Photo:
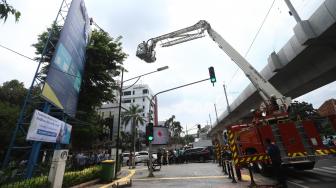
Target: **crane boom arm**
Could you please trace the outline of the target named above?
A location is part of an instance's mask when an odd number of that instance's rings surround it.
[[[166,47],[196,39],[204,36],[204,31],[206,30],[211,38],[216,42],[219,46],[239,67],[245,74],[255,87],[261,96],[265,100],[270,100],[271,96],[274,96],[279,99],[282,99],[285,104],[289,106],[291,102],[290,98],[284,96],[259,73],[252,65],[215,31],[211,27],[209,23],[204,20],[199,21],[199,22],[192,26],[173,32],[157,37],[149,39],[149,40],[138,45],[137,54],[136,54],[139,58],[144,60],[150,64],[156,60],[154,48],[155,48],[157,42],[162,41],[161,47]],[[187,34],[190,32],[195,32],[197,33]],[[167,39],[169,41],[162,42]]]

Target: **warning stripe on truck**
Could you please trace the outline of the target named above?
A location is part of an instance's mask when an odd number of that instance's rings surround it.
[[[302,157],[307,155],[307,152],[294,152],[290,153],[287,153],[288,157]]]
[[[330,148],[326,149],[316,150],[315,153],[317,155],[323,155],[336,154],[336,149],[334,148]]]
[[[232,153],[232,157],[234,164],[238,164],[239,161],[238,157],[238,153],[237,148],[234,141],[234,136],[231,130],[228,131],[229,143],[230,149]]]
[[[255,162],[264,161],[269,161],[269,156],[266,154],[259,154],[255,155],[245,156],[239,157],[239,164],[243,164]]]

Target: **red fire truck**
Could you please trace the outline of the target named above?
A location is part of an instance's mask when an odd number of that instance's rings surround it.
[[[254,163],[256,168],[262,173],[268,173],[269,171],[270,160],[266,152],[265,139],[271,139],[279,148],[283,163],[286,166],[291,166],[297,169],[306,170],[314,168],[315,163],[318,159],[323,158],[330,157],[336,153],[336,147],[334,147],[323,145],[322,138],[317,121],[308,117],[303,118],[297,117],[294,119],[289,116],[287,111],[282,111],[280,106],[279,110],[272,110],[271,107],[266,110],[257,111],[253,113],[253,119],[248,123],[228,126],[224,133],[227,134],[228,142],[233,155],[234,162],[238,165],[243,165],[247,163]]]

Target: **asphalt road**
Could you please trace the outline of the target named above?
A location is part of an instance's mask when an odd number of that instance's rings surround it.
[[[288,169],[287,171],[288,179],[287,177],[288,186],[291,188],[335,188],[336,186],[336,159],[328,159],[326,160],[321,160],[317,162],[314,169],[313,170],[301,171],[296,170],[292,169]]]
[[[132,187],[159,188],[170,188],[174,187],[193,188],[219,188],[224,187],[228,188],[243,187],[248,187],[250,184],[250,177],[247,170],[242,170],[243,177],[243,181],[239,181],[236,183],[232,183],[232,180],[222,172],[222,168],[217,164],[209,162],[207,163],[194,163],[162,166],[161,170],[154,172],[155,177],[151,178],[148,178],[148,169],[144,166],[137,166],[135,174],[132,179]],[[336,159],[329,159],[327,160],[322,160],[318,161],[314,169],[306,171],[300,171],[292,169],[287,169],[288,187],[291,188],[336,188]],[[255,182],[259,185],[273,185],[277,182],[272,178],[264,177],[259,174],[254,174]]]
[[[229,188],[247,187],[250,183],[250,179],[248,175],[248,171],[243,171],[243,181],[238,181],[238,183],[232,183],[232,180],[228,178],[228,176],[223,174],[221,166],[220,168],[217,164],[209,162],[207,163],[195,163],[172,165],[162,166],[161,170],[154,172],[155,178],[148,178],[148,172],[147,167],[141,166],[137,166],[135,174],[132,179],[132,187],[159,188],[170,188],[174,187],[193,188],[220,188],[224,187]],[[256,177],[256,182],[259,184],[265,184],[265,180],[259,177]],[[266,184],[272,184],[275,183],[271,180],[266,180],[267,182]]]

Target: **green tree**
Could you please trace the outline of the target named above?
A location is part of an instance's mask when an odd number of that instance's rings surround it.
[[[171,142],[173,144],[183,144],[183,142],[180,135],[183,131],[183,129],[179,121],[175,121],[175,115],[172,115],[169,119],[165,121],[164,126],[168,127],[169,131],[172,133]]]
[[[185,135],[183,139],[184,139],[184,144],[188,144],[194,142],[195,139],[194,138],[192,135]]]
[[[10,81],[4,82],[2,86],[0,88],[0,100],[4,102],[7,102],[12,105],[16,105],[20,106],[22,103],[27,93],[27,89],[24,86],[23,82],[19,82],[18,80],[12,80]]]
[[[21,14],[18,10],[14,9],[11,5],[8,4],[6,0],[1,0],[0,3],[0,19],[4,19],[4,21],[5,23],[7,19],[9,14],[11,14],[15,16],[15,20],[16,22],[20,20],[19,19],[21,15]]]
[[[140,115],[143,113],[143,109],[138,107],[140,106],[138,105],[134,105],[132,104],[126,111],[121,114],[122,118],[122,122],[126,127],[131,121],[131,129],[133,140],[132,138],[133,147],[132,151],[135,152],[136,130],[137,127],[138,129],[139,124],[144,124],[145,119]],[[134,168],[135,164],[135,162],[133,159],[132,164]]]
[[[18,81],[19,80],[12,80],[2,84],[2,86],[0,86],[0,136],[1,140],[0,145],[0,158],[4,154],[5,150],[9,143],[9,141],[12,135],[12,131],[15,127],[20,110],[20,107],[22,103],[27,92],[27,89],[25,88],[23,83]],[[23,142],[25,138],[21,138],[17,141]]]
[[[308,103],[303,101],[304,102],[293,101],[295,102],[292,102],[290,107],[289,108],[289,114],[290,118],[294,120],[301,119],[317,119],[321,118],[316,109],[313,108],[312,104]]]

